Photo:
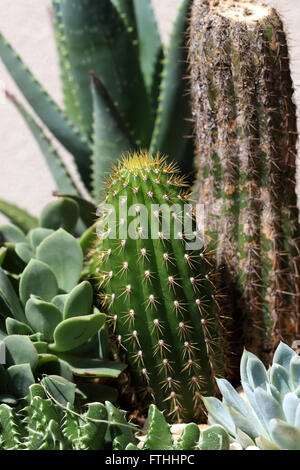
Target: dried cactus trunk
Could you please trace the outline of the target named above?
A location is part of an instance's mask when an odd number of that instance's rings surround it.
[[[214,285],[216,274],[210,260],[210,255],[200,248],[195,251],[186,250],[186,237],[176,224],[184,218],[184,205],[187,201],[181,179],[172,166],[166,164],[159,158],[153,159],[147,154],[133,156],[123,162],[112,175],[106,202],[114,207],[118,214],[116,239],[105,237],[112,226],[106,221],[99,241],[100,253],[98,273],[101,285],[103,306],[107,308],[110,325],[121,354],[125,354],[137,393],[145,401],[154,401],[160,409],[168,410],[170,420],[201,418],[201,394],[216,393],[214,377],[224,373],[224,359],[222,351],[222,326],[218,316],[217,294]],[[128,215],[128,226],[123,234],[119,232],[122,228]],[[170,232],[161,225],[170,220]],[[110,210],[107,206],[102,214],[105,218]],[[126,200],[127,205],[121,215],[121,210]]]
[[[199,201],[205,204],[207,234],[216,241],[217,264],[224,267],[224,277],[237,307],[237,316],[243,332],[243,343],[255,353],[263,354],[266,360],[280,338],[291,344],[297,333],[297,323],[299,318],[300,266],[300,254],[298,215],[295,187],[295,167],[297,132],[295,107],[292,100],[293,91],[289,68],[287,44],[281,21],[274,9],[249,1],[211,1],[196,0],[193,9],[191,24],[190,59],[194,114],[196,122],[197,159],[198,175],[200,186]]]

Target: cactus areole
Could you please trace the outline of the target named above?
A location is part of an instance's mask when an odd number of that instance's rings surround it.
[[[291,344],[297,333],[297,323],[299,319],[299,252],[299,235],[298,214],[295,189],[295,167],[297,132],[295,107],[292,99],[293,91],[289,68],[287,44],[281,21],[275,11],[269,7],[247,1],[210,1],[196,0],[193,8],[189,51],[193,97],[193,108],[196,125],[197,155],[196,160],[200,184],[199,199],[205,206],[207,235],[216,242],[217,264],[224,267],[223,273],[236,305],[236,314],[241,320],[246,347],[269,360],[269,354],[281,338]]]
[[[215,376],[224,373],[224,363],[221,348],[221,324],[218,318],[218,300],[214,285],[216,275],[208,253],[203,250],[199,235],[195,231],[194,235],[196,244],[200,243],[199,247],[192,251],[184,233],[179,230],[189,198],[185,190],[183,181],[172,164],[168,165],[161,157],[153,158],[148,154],[136,154],[123,160],[113,173],[109,182],[105,204],[98,209],[101,213],[98,234],[98,274],[100,281],[100,299],[108,314],[108,321],[120,355],[126,356],[136,393],[142,403],[155,402],[161,410],[166,410],[170,420],[201,419],[201,394],[215,393]],[[113,234],[112,212],[116,214],[116,233]],[[169,220],[169,227],[164,225]]]

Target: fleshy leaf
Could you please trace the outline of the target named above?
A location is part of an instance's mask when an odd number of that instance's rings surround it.
[[[33,250],[37,250],[36,249],[43,240],[54,232],[52,229],[47,229],[39,227],[29,231],[27,237],[30,244]]]
[[[65,198],[61,198],[56,201],[49,204],[44,208],[40,216],[39,223],[41,227],[56,230],[60,228],[64,229],[68,232],[73,233],[77,223],[79,216],[79,208],[77,203],[71,199]]]
[[[83,255],[79,244],[71,235],[62,229],[59,230],[45,239],[39,246],[37,250],[37,258],[50,266],[53,271],[58,282],[59,288],[65,291],[70,291],[77,283],[81,273],[83,261]]]
[[[26,243],[27,241],[26,237],[23,231],[18,227],[12,224],[5,224],[0,226],[0,238],[3,238],[4,241],[12,243]]]
[[[41,384],[44,388],[45,392],[50,395],[50,397],[65,407],[69,403],[73,404],[75,399],[75,393],[76,385],[59,376],[51,375],[53,376],[47,376],[42,379]]]
[[[22,322],[26,322],[25,316],[22,309],[21,305],[12,285],[9,279],[2,269],[0,267],[0,300],[1,314],[5,316],[11,316]]]
[[[63,352],[71,350],[85,343],[90,338],[95,335],[102,326],[106,318],[105,314],[100,314],[96,313],[91,315],[74,317],[62,321],[56,328],[54,332],[54,344],[50,346],[52,351]]]
[[[30,386],[35,383],[35,380],[29,363],[25,363],[23,364],[19,364],[11,366],[7,369],[7,373],[9,377],[10,387],[11,387],[11,391],[17,398],[21,398],[25,397],[28,393]]]
[[[6,337],[5,337],[3,341],[5,345],[6,351],[6,365],[9,366],[23,364],[28,363],[33,371],[37,365],[38,359],[38,355],[36,350],[29,338],[27,336],[15,335],[11,335]]]
[[[20,298],[24,306],[30,297],[30,296],[34,295],[39,297],[45,301],[50,301],[58,292],[58,286],[56,278],[53,272],[49,266],[41,261],[35,259],[31,260],[23,272],[20,280],[19,291]]]
[[[38,223],[37,218],[28,213],[26,210],[22,209],[17,206],[2,199],[0,199],[0,212],[10,219],[10,221],[26,233],[31,229],[37,227]]]
[[[52,341],[54,332],[55,329],[62,319],[62,316],[60,311],[57,307],[50,303],[41,300],[33,296],[27,301],[25,308],[25,314],[28,322],[34,331],[39,332],[43,334],[46,341]]]
[[[78,285],[69,293],[64,305],[63,318],[65,319],[78,316],[89,315],[91,311],[93,299],[93,291],[92,287],[90,283],[85,281]]]
[[[229,450],[229,446],[230,442],[229,437],[225,429],[221,426],[217,425],[213,425],[206,429],[201,432],[201,436],[199,444],[199,450]]]

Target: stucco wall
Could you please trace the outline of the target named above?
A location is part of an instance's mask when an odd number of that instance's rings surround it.
[[[54,183],[49,173],[38,148],[16,110],[0,96],[0,197],[11,201],[28,209],[34,214],[38,215],[41,209],[51,198],[51,193],[55,187]],[[50,0],[0,0],[0,29],[9,40],[57,102],[61,103],[61,96],[54,42],[51,27]],[[296,99],[300,103],[300,0],[267,0],[264,2],[277,7],[282,16],[287,30],[291,53],[293,77],[296,89]],[[153,0],[165,44],[181,0]],[[0,87],[5,85],[10,90],[20,95],[1,62],[0,64]],[[67,153],[62,149],[60,150],[73,173],[76,172]]]

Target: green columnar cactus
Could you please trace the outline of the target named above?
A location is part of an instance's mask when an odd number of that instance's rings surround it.
[[[280,339],[284,338],[290,345],[296,335],[300,309],[299,300],[300,237],[295,186],[295,165],[297,132],[295,107],[292,98],[293,92],[286,39],[280,19],[273,9],[250,1],[224,1],[196,0],[193,8],[190,39],[190,63],[196,125],[197,155],[196,161],[199,174],[199,201],[205,205],[207,235],[215,241],[217,264],[223,267],[223,279],[233,295],[232,309],[236,305],[236,318],[243,323],[244,342],[248,349],[263,355],[266,360]]]
[[[224,358],[221,349],[221,324],[218,318],[218,295],[214,287],[216,276],[209,254],[202,250],[199,235],[194,227],[194,238],[199,246],[193,251],[189,251],[187,238],[192,232],[183,231],[182,225],[187,207],[187,218],[191,220],[191,205],[188,206],[189,197],[184,190],[184,184],[173,165],[166,164],[164,159],[144,153],[132,155],[124,159],[111,175],[105,206],[100,206],[102,213],[98,230],[99,239],[98,274],[100,280],[102,305],[108,312],[108,320],[121,354],[125,354],[139,396],[147,397],[168,413],[170,419],[189,419],[200,416],[200,394],[215,393],[214,377],[223,372]],[[116,233],[112,234],[115,228],[112,214],[116,214]],[[163,225],[170,222],[169,229]]]

